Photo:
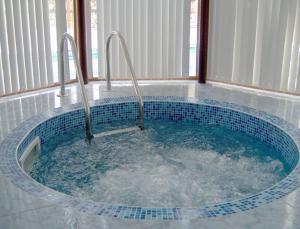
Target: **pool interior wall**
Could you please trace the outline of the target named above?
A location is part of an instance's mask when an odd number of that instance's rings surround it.
[[[296,166],[299,156],[297,146],[291,138],[284,131],[268,122],[253,116],[226,108],[205,104],[198,104],[182,102],[158,101],[145,101],[145,119],[161,120],[188,121],[205,124],[220,125],[229,129],[243,132],[260,140],[274,147],[277,151],[281,153],[282,157],[289,166],[291,170]],[[66,133],[78,128],[85,129],[85,115],[84,110],[80,109],[50,119],[40,124],[30,132],[18,148],[18,160],[27,146],[35,137],[39,136],[42,144],[46,142],[51,137]],[[133,102],[112,103],[99,106],[92,106],[91,113],[92,126],[97,126],[103,123],[111,123],[115,121],[130,120],[138,120],[138,102]]]
[[[291,171],[290,165],[284,162],[280,152],[276,151],[272,146],[242,132],[234,131],[222,126],[186,121],[158,120],[145,119],[145,130],[138,129],[125,133],[96,137],[89,142],[85,137],[85,133],[81,129],[68,132],[62,135],[58,135],[46,141],[39,156],[29,174],[33,179],[46,186],[55,190],[69,195],[87,200],[130,206],[181,207],[195,207],[240,199],[244,197],[256,194],[272,186],[286,177]],[[97,133],[107,133],[136,125],[136,120],[130,121],[115,121],[111,123],[102,123],[95,127]]]
[[[248,133],[273,146],[280,151],[282,151],[284,159],[290,164],[291,168],[295,167],[298,161],[298,150],[297,146],[289,135],[285,133],[285,129],[291,130],[292,126],[278,118],[256,110],[254,109],[217,101],[209,100],[196,101],[185,98],[167,97],[152,97],[145,98],[145,108],[146,118],[176,120],[186,120],[198,122],[208,122]],[[39,196],[52,201],[57,202],[66,207],[72,206],[83,212],[95,213],[98,215],[108,215],[120,218],[143,219],[155,219],[157,218],[173,220],[192,217],[196,216],[202,218],[232,214],[254,208],[286,195],[298,186],[298,181],[291,175],[296,172],[294,171],[288,177],[270,189],[256,195],[232,202],[217,204],[213,206],[205,206],[194,209],[167,208],[149,209],[141,207],[115,206],[107,204],[82,202],[55,192],[39,185],[35,184],[27,178],[27,183],[23,181],[21,185],[17,183],[25,189],[32,185],[30,190]],[[55,134],[62,134],[71,129],[80,127],[84,129],[84,114],[82,109],[77,105],[72,107],[66,114],[65,111],[57,111],[53,117],[36,118],[35,122],[40,119],[41,123],[31,130],[28,135],[22,131],[22,141],[18,148],[17,154],[19,158],[23,151],[35,136],[40,136],[42,143]],[[101,123],[109,121],[127,119],[136,119],[138,113],[137,104],[132,96],[128,98],[107,99],[96,102],[92,109],[92,123]],[[21,180],[17,175],[16,179]]]

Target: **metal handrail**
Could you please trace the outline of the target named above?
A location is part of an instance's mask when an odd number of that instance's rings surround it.
[[[81,68],[79,62],[78,53],[75,42],[73,38],[70,34],[66,33],[64,33],[61,39],[60,48],[60,58],[61,56],[60,63],[60,71],[61,89],[60,96],[65,96],[65,92],[64,71],[64,55],[65,41],[68,40],[71,46],[72,54],[73,52],[75,66],[77,74],[80,87],[81,95],[85,113],[86,129],[86,136],[88,140],[92,139],[93,135],[91,129],[90,113],[90,109],[86,92],[85,90],[83,77]]]
[[[112,31],[107,40],[106,45],[106,69],[107,89],[111,91],[111,78],[110,63],[109,56],[110,58],[110,53],[109,49],[111,40],[114,36],[118,37],[120,42],[123,49],[123,53],[130,70],[132,78],[132,81],[136,96],[137,96],[139,105],[139,115],[140,121],[139,126],[142,131],[144,128],[144,103],[139,89],[138,84],[131,60],[125,40],[121,33],[118,31]]]

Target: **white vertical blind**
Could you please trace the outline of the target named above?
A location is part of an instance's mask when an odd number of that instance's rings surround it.
[[[270,1],[256,0],[212,0],[210,8],[209,68],[208,79],[233,83],[255,86],[268,89],[300,93],[300,27],[300,0],[274,0]]]
[[[51,35],[50,16],[49,2],[54,3],[55,0],[6,0],[0,2],[0,90],[1,95],[48,86],[54,83],[53,68],[53,56],[56,51],[51,45]],[[57,17],[62,20],[55,23],[62,28],[66,28],[65,12],[60,9],[65,9],[65,0],[56,0],[59,4],[59,12],[64,14]]]
[[[28,11],[30,8],[29,18],[29,27],[30,33],[31,39],[30,37],[31,49],[32,53],[31,54],[32,63],[33,73],[33,87],[36,88],[40,87],[41,86],[40,81],[40,71],[39,62],[38,51],[37,38],[36,21],[35,4],[35,0],[28,0]]]
[[[42,5],[43,21],[44,29],[45,49],[45,57],[47,69],[47,85],[52,84],[53,82],[53,78],[52,59],[51,41],[50,32],[50,26],[49,13],[49,9],[48,0],[41,0]]]
[[[12,91],[18,91],[19,89],[19,81],[18,66],[17,62],[16,43],[15,36],[14,29],[15,31],[14,22],[12,0],[10,0],[3,2],[5,3],[6,11],[5,13],[6,17],[6,23],[7,35],[8,39],[6,44],[1,44],[4,46],[8,46],[9,59],[10,73]]]
[[[40,79],[41,85],[42,87],[47,85],[47,66],[46,62],[45,45],[45,39],[43,31],[44,29],[42,5],[42,1],[40,0],[39,1],[35,1],[36,22],[36,27],[37,31],[41,31],[37,33],[38,49],[39,60],[40,68]]]
[[[0,31],[2,31],[0,36],[1,56],[1,64],[3,83],[3,89],[0,93],[0,94],[11,93],[12,89],[11,84],[11,77],[6,77],[11,75],[10,72],[10,67],[9,56],[8,45],[7,47],[8,42],[6,25],[6,17],[5,10],[4,1],[0,1]]]
[[[4,86],[3,71],[2,63],[1,59],[0,60],[0,94],[3,94],[4,92]],[[1,45],[0,47],[0,58],[1,58]]]
[[[61,0],[55,0],[56,4],[56,20],[57,40],[57,48],[58,64],[57,66],[59,70],[60,68],[60,54],[59,56],[60,48],[60,41],[62,36],[66,31],[67,33],[67,28],[66,9],[66,2]],[[65,79],[66,81],[70,80],[70,75],[68,58],[68,54],[66,51],[64,56],[65,60],[64,62],[65,64],[64,69],[65,75]],[[68,50],[68,43],[66,43],[65,46],[65,50]]]
[[[91,8],[91,3],[90,5],[88,1],[86,1],[85,8],[85,13],[86,19],[85,17],[86,23],[86,41],[87,41],[91,44]],[[92,48],[90,44],[88,47],[87,45],[86,51],[87,65],[88,75],[91,76],[93,75],[93,69],[92,58],[93,60],[92,53]]]
[[[99,76],[104,78],[105,72],[105,45],[106,39],[112,30],[119,30],[124,36],[130,52],[136,72],[139,78],[151,78],[189,76],[189,37],[191,1],[189,0],[97,0],[97,8],[98,66],[93,66],[93,68],[97,67]],[[117,42],[113,41],[111,46],[112,60],[112,76],[118,78],[129,78],[129,72],[123,57],[122,50]],[[88,42],[88,50],[91,46],[91,42]]]
[[[21,10],[22,26],[23,38],[24,52],[24,56],[25,60],[24,63],[26,67],[26,85],[28,89],[32,89],[34,87],[33,80],[33,73],[31,48],[30,39],[31,39],[30,35],[29,24],[28,5],[28,1],[20,1],[21,5]]]
[[[27,85],[26,84],[26,72],[25,68],[24,51],[23,36],[22,29],[22,25],[20,7],[20,1],[18,0],[12,0],[13,14],[13,20],[15,29],[14,30],[16,42],[16,51],[18,67],[19,85],[19,89],[22,90],[26,89]]]

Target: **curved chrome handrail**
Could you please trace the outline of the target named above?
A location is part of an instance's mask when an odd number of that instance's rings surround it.
[[[79,62],[78,53],[75,42],[73,38],[70,34],[66,33],[64,33],[61,39],[60,48],[60,58],[61,56],[60,65],[60,70],[61,90],[61,95],[59,96],[65,96],[65,92],[64,71],[64,55],[65,41],[68,40],[71,46],[72,54],[73,52],[75,66],[77,74],[81,92],[82,102],[84,106],[85,113],[86,129],[86,136],[88,140],[92,139],[93,135],[91,129],[90,113],[90,109],[86,92],[85,90],[83,77],[81,68]]]
[[[107,40],[106,45],[106,69],[107,89],[111,91],[111,78],[110,63],[109,56],[110,58],[110,53],[109,49],[111,40],[114,36],[118,37],[120,42],[123,49],[123,53],[130,70],[132,78],[132,82],[134,87],[135,93],[138,99],[139,106],[140,110],[139,109],[140,114],[139,115],[140,121],[139,126],[142,131],[144,128],[144,103],[139,89],[138,84],[131,60],[126,43],[124,38],[120,32],[118,31],[112,31]]]

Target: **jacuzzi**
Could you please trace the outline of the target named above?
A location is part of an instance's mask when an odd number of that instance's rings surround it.
[[[63,189],[48,187],[37,181],[45,178],[38,179],[32,175],[31,171],[43,153],[43,149],[54,138],[66,139],[73,133],[84,133],[85,124],[84,113],[81,104],[77,104],[54,110],[50,113],[36,116],[24,122],[14,130],[10,134],[1,144],[0,167],[5,176],[20,188],[40,198],[63,207],[75,209],[81,212],[98,215],[125,219],[148,220],[158,219],[167,220],[214,217],[242,212],[267,204],[288,194],[299,186],[299,156],[300,132],[298,128],[277,117],[255,109],[230,103],[212,100],[203,100],[175,97],[151,97],[144,97],[145,105],[145,117],[151,130],[159,129],[159,125],[151,129],[150,125],[157,122],[166,123],[174,123],[185,128],[190,125],[194,132],[185,141],[189,140],[203,125],[207,128],[212,127],[223,128],[225,133],[239,133],[231,138],[233,139],[245,136],[263,143],[267,150],[275,154],[274,159],[285,166],[274,165],[275,170],[279,168],[285,171],[284,175],[263,189],[237,198],[232,194],[233,198],[215,202],[209,199],[208,203],[195,200],[190,204],[180,206],[180,200],[172,206],[172,202],[152,202],[156,205],[151,205],[151,201],[144,204],[141,197],[140,202],[116,202],[103,199],[99,201],[70,194]],[[138,117],[138,104],[135,97],[124,97],[120,98],[109,98],[91,102],[91,121],[95,131],[105,131],[94,127],[110,126],[116,123],[129,123],[133,126]],[[176,158],[173,153],[175,148],[171,148],[172,158],[163,155],[158,161],[165,160],[177,169],[166,174],[178,171],[176,175],[172,177],[173,181],[180,178],[179,166],[186,170],[188,175],[187,179],[193,175],[189,170],[189,163],[187,166]],[[102,187],[109,185],[114,173],[107,169],[103,172],[103,165],[101,165],[101,174],[105,174],[105,183],[101,183],[95,193],[100,192]],[[220,163],[220,159],[212,156],[209,167],[202,168],[198,171],[205,171]],[[164,168],[156,166],[152,171],[155,182],[160,174],[164,174]],[[241,154],[229,155],[225,152],[221,157],[231,163]],[[251,162],[251,149],[249,154],[246,158],[246,164],[239,167],[241,171],[248,166],[247,162]],[[193,147],[190,162],[192,163],[197,152]],[[40,170],[47,175],[47,171],[43,171],[42,163],[35,174],[37,177]],[[131,135],[135,138],[143,137],[143,131],[137,135]],[[205,150],[206,160],[213,154]],[[264,161],[259,171],[263,169],[269,163]],[[176,190],[167,190],[176,198]],[[152,191],[159,193],[159,185]],[[197,164],[192,164],[200,167],[208,163]],[[34,152],[39,152],[35,155],[24,155]],[[205,176],[200,177],[195,175],[195,179],[201,179]],[[126,167],[127,160],[120,168]],[[127,139],[123,140],[125,145],[131,136]],[[115,177],[123,173],[121,169]],[[181,143],[180,134],[177,142]],[[136,176],[143,176],[138,171]],[[143,183],[138,191],[143,190]],[[118,144],[117,136],[114,145]],[[50,150],[47,156],[52,156]],[[61,140],[58,145],[65,143]],[[172,134],[173,129],[167,133]],[[195,139],[199,145],[200,140]],[[159,136],[155,141],[160,141]],[[126,147],[132,147],[128,143]],[[226,186],[226,182],[220,187]],[[244,179],[240,176],[239,181]],[[172,144],[168,144],[169,149]],[[24,163],[24,158],[28,159]],[[100,152],[104,151],[101,147]],[[177,152],[176,156],[181,155]],[[184,159],[188,158],[188,154]]]

